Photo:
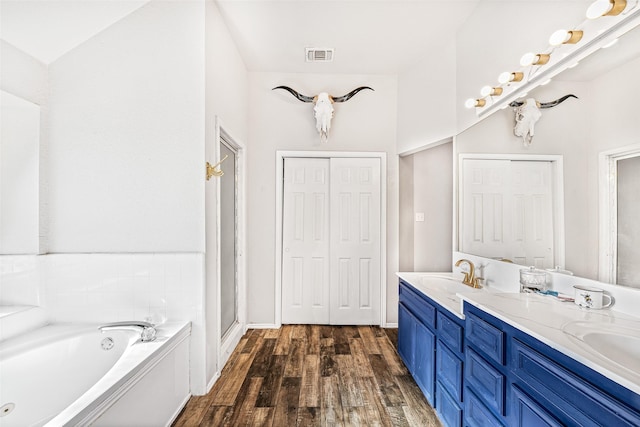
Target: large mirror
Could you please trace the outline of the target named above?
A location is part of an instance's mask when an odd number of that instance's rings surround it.
[[[542,190],[536,189],[528,201],[514,202],[513,191],[503,197],[510,198],[511,218],[504,218],[505,211],[494,207],[500,203],[496,200],[479,211],[481,204],[460,200],[458,211],[458,250],[465,252],[547,268],[558,266],[579,276],[632,286],[640,286],[640,259],[631,242],[639,241],[637,222],[631,209],[636,209],[639,180],[634,180],[639,163],[627,160],[640,155],[640,123],[636,101],[640,88],[640,26],[620,37],[618,42],[587,57],[576,67],[566,70],[544,86],[540,86],[525,96],[544,102],[553,101],[567,94],[575,94],[579,99],[571,98],[553,108],[542,110],[542,116],[535,126],[535,135],[530,146],[526,146],[521,138],[513,136],[514,112],[512,108],[500,110],[457,136],[455,150],[458,160],[458,193],[462,196],[466,179],[483,172],[464,173],[464,159],[477,162],[489,177],[501,180],[511,188],[521,179],[544,183]],[[518,229],[530,233],[529,240],[546,239],[541,246],[532,245],[538,253],[529,253],[513,242],[502,245],[499,234],[493,229],[491,248],[470,244],[476,236],[470,235],[468,224],[474,222],[494,226],[517,240]],[[618,185],[616,164],[628,179]],[[481,221],[479,215],[491,216]],[[526,217],[528,222],[524,223],[519,219]],[[506,224],[501,230],[497,224]]]

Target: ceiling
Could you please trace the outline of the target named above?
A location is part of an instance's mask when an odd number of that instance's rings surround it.
[[[46,64],[50,63],[148,2],[147,0],[0,0],[0,38]]]
[[[448,39],[455,39],[457,30],[473,11],[479,0],[249,0],[217,0],[220,11],[250,71],[261,71],[370,74],[394,74],[424,59],[425,53],[441,45]],[[335,48],[335,60],[331,63],[305,63],[305,47]]]
[[[460,31],[471,31],[486,43],[493,41],[487,34],[500,34],[508,21],[504,21],[506,5],[524,13],[524,17],[512,16],[513,25],[528,27],[527,33],[509,40],[521,50],[526,35],[544,41],[544,37],[534,32],[534,28],[525,22],[535,21],[541,16],[529,13],[559,7],[557,0],[216,0],[223,18],[249,70],[258,72],[380,74],[396,74],[431,55],[437,61],[439,52],[450,48]],[[142,6],[150,0],[0,0],[0,38],[48,64]],[[593,67],[579,67],[564,78],[587,80],[602,71],[588,71],[608,68],[609,64],[629,59],[614,57],[616,52],[638,55],[640,38],[635,37],[623,47],[615,47],[592,61]],[[335,48],[335,60],[330,63],[305,63],[305,47]],[[575,4],[580,13],[591,0],[565,0],[562,4]],[[483,31],[494,27],[492,32]],[[499,54],[506,55],[503,48]]]
[[[467,18],[480,0],[217,0],[220,11],[250,71],[261,71],[370,74],[387,73],[393,74],[423,59],[424,53],[448,38],[454,38],[458,28]],[[149,0],[1,0],[0,36],[6,41],[48,65],[67,52],[145,4]],[[335,48],[335,60],[331,63],[305,63],[305,47]]]

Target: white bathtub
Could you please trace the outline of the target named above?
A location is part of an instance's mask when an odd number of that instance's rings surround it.
[[[50,325],[0,343],[0,427],[100,425],[155,426],[169,425],[189,398],[189,345],[190,323],[166,323],[158,328],[158,339],[145,344],[139,341],[139,334],[133,331],[114,331],[100,332],[95,325]]]

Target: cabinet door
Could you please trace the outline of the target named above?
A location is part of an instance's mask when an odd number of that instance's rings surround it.
[[[563,425],[552,416],[525,393],[516,386],[511,386],[511,395],[512,421],[510,425],[521,427],[543,427],[547,426],[554,427],[560,427]]]
[[[435,366],[435,335],[425,326],[420,322],[416,321],[415,334],[414,370],[413,375],[418,385],[423,392],[426,398],[432,406],[434,402]]]
[[[414,355],[416,328],[417,321],[403,304],[399,304],[398,309],[398,352],[410,372],[413,372],[414,368]]]

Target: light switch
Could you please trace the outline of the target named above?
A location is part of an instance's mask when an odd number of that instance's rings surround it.
[[[422,212],[416,212],[415,215],[415,221],[418,222],[424,222],[425,220],[425,214]]]

